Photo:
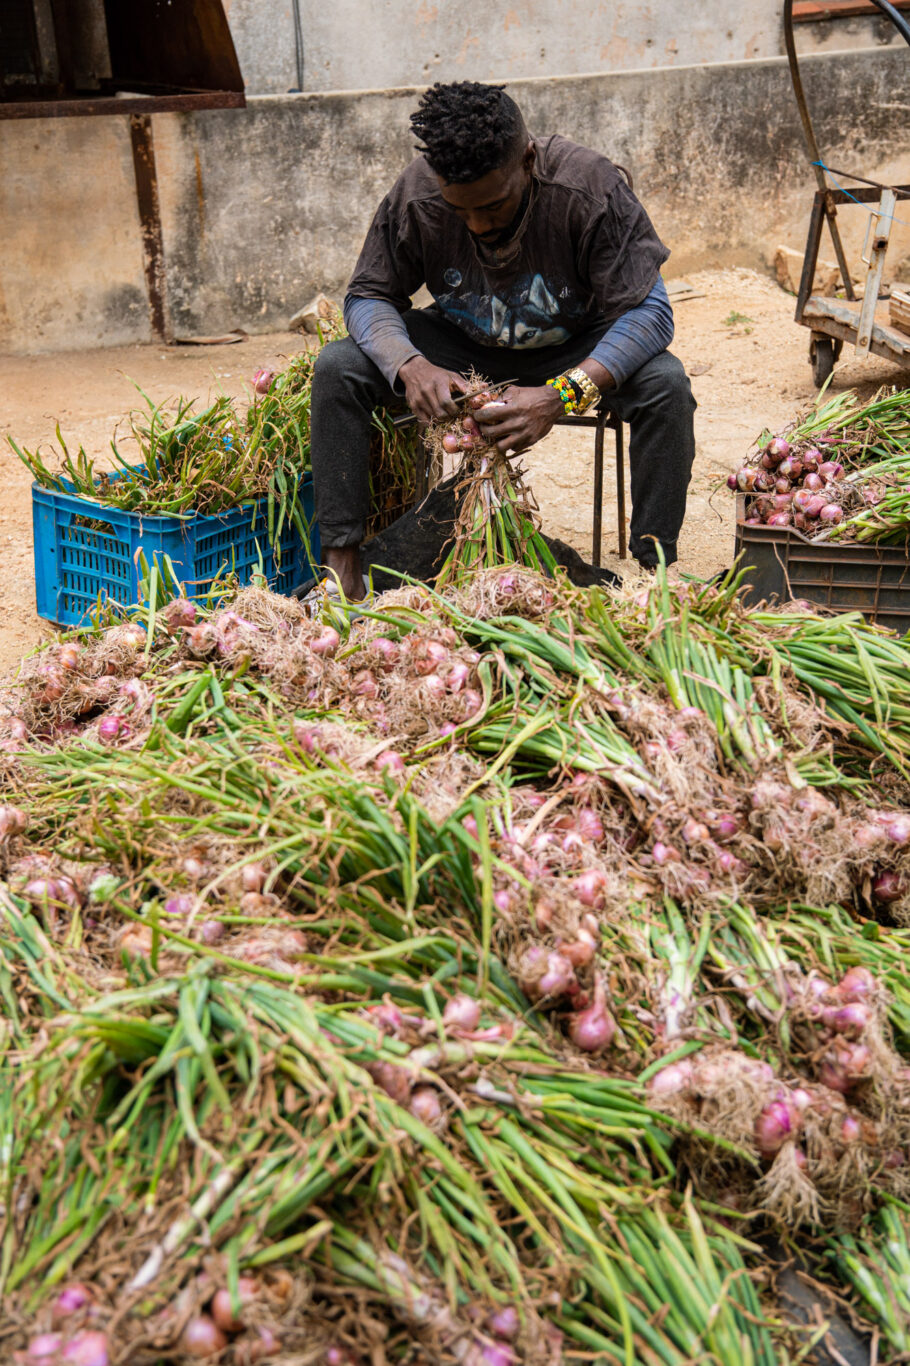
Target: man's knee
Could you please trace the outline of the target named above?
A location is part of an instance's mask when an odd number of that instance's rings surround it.
[[[660,403],[679,409],[694,411],[697,405],[693,395],[689,378],[681,361],[670,352],[664,351],[647,362],[639,371],[636,378],[646,391],[649,404]]]
[[[364,367],[365,356],[358,345],[349,337],[329,341],[316,356],[313,383],[323,389],[331,389],[344,384],[355,377]]]

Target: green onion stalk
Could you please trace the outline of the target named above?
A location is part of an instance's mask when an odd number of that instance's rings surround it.
[[[477,569],[501,566],[523,566],[541,572],[554,573],[556,564],[551,551],[538,530],[533,496],[523,482],[522,473],[509,457],[494,447],[480,441],[464,456],[456,486],[458,509],[453,545],[437,578],[437,587],[464,584]]]
[[[830,396],[823,391],[807,413],[783,433],[790,445],[818,445],[828,458],[837,459],[847,467],[866,467],[893,456],[906,455],[910,442],[910,399],[906,390],[887,385],[877,392],[871,400],[864,399],[854,390],[849,389]],[[764,449],[773,433],[763,432],[758,442],[759,449]]]
[[[828,1269],[840,1283],[847,1282],[853,1290],[853,1304],[863,1319],[869,1320],[901,1360],[910,1350],[910,1241],[908,1237],[908,1209],[886,1205],[866,1237],[858,1238],[846,1233],[830,1239],[827,1245]]]

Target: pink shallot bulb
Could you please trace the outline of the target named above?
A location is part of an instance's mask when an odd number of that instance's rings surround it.
[[[214,1356],[224,1350],[228,1341],[227,1337],[208,1314],[201,1313],[190,1319],[184,1328],[179,1345],[181,1350],[186,1356],[202,1359]]]
[[[252,380],[252,385],[254,393],[261,396],[267,394],[275,377],[275,371],[270,368],[259,368],[254,373]]]
[[[885,827],[885,832],[889,841],[898,846],[902,847],[910,843],[910,816],[904,813],[897,813],[889,815]]]
[[[508,917],[515,911],[515,898],[511,891],[507,889],[499,889],[493,893],[493,905],[502,915]]]
[[[662,841],[656,841],[652,848],[651,852],[655,863],[659,866],[664,866],[669,863],[677,863],[681,861],[681,856],[674,846],[667,844]]]
[[[463,993],[455,996],[445,1006],[442,1016],[443,1025],[447,1027],[449,1031],[456,1033],[476,1030],[479,1024],[481,1013],[480,1004],[473,998]]]
[[[400,653],[400,647],[396,642],[388,638],[380,636],[372,639],[369,643],[370,648],[378,653],[385,667],[392,667],[398,660]]]
[[[82,653],[81,647],[75,642],[66,642],[60,646],[57,652],[57,661],[63,670],[72,671],[78,668]]]
[[[869,1074],[872,1058],[869,1048],[859,1043],[852,1043],[844,1039],[836,1039],[831,1048],[827,1051],[822,1059],[819,1071],[819,1078],[823,1085],[844,1095],[863,1081]]]
[[[378,755],[373,765],[381,772],[388,772],[392,774],[403,774],[406,770],[405,760],[397,751],[387,750]]]
[[[876,993],[877,987],[876,979],[870,970],[860,965],[850,968],[836,986],[835,990],[842,1000],[846,1002],[864,1002],[870,999]]]
[[[487,1325],[491,1333],[498,1338],[510,1341],[516,1337],[520,1328],[520,1321],[517,1309],[513,1306],[507,1306],[491,1312],[487,1320]]]
[[[582,807],[577,810],[575,818],[577,831],[583,840],[594,842],[600,842],[604,837],[604,830],[600,816],[591,807]]]
[[[328,656],[334,654],[340,643],[339,633],[331,627],[325,627],[317,638],[310,642],[310,649],[314,654]]]
[[[237,1317],[234,1316],[230,1291],[223,1287],[218,1289],[212,1299],[210,1313],[217,1327],[226,1333],[239,1333],[246,1325],[243,1315],[244,1311],[258,1299],[261,1287],[257,1278],[249,1276],[239,1276],[237,1290],[240,1313]]]
[[[861,1136],[861,1122],[854,1116],[849,1114],[843,1118],[841,1126],[841,1138],[844,1143],[849,1144],[857,1141]]]
[[[406,1020],[404,1013],[387,996],[380,1004],[368,1008],[369,1016],[382,1032],[397,1035],[404,1027]]]
[[[428,1127],[433,1128],[441,1122],[442,1110],[438,1093],[434,1087],[428,1085],[415,1087],[412,1093],[408,1107],[413,1115]]]
[[[28,819],[24,811],[13,805],[1,805],[0,810],[0,840],[7,839],[24,832],[28,824]]]
[[[98,737],[104,744],[115,744],[122,736],[126,725],[121,718],[115,715],[103,716],[98,724]]]
[[[44,1363],[49,1362],[56,1366],[64,1341],[61,1333],[41,1333],[30,1339],[26,1352],[26,1358],[28,1362]]]
[[[64,1287],[56,1296],[51,1309],[52,1322],[57,1325],[77,1315],[85,1313],[94,1303],[94,1293],[89,1287],[81,1283],[73,1283]]]
[[[885,870],[880,872],[874,877],[872,885],[872,894],[875,899],[886,904],[900,900],[906,894],[907,884],[897,871]]]
[[[438,640],[415,640],[413,647],[414,652],[413,661],[414,670],[419,674],[424,675],[436,672],[439,667],[447,662],[449,658],[449,650]]]
[[[793,1137],[800,1124],[799,1113],[788,1100],[777,1099],[771,1102],[763,1108],[756,1121],[755,1132],[756,1144],[762,1156],[768,1158],[773,1157],[789,1138]]]
[[[241,884],[244,892],[261,892],[265,883],[267,873],[264,865],[260,862],[245,864],[241,871]]]
[[[65,1345],[60,1359],[64,1366],[108,1366],[109,1358],[107,1337],[103,1332],[85,1330],[75,1334]]]
[[[586,871],[572,879],[570,886],[572,892],[583,905],[599,909],[603,904],[607,878],[601,871],[592,869]]]
[[[655,1096],[670,1095],[688,1089],[693,1079],[693,1066],[689,1058],[682,1058],[676,1062],[668,1064],[652,1076],[648,1083],[648,1091]]]
[[[599,1052],[610,1046],[615,1034],[616,1026],[612,1016],[606,1007],[604,982],[600,976],[595,978],[593,1003],[585,1009],[574,1014],[569,1021],[569,1037],[576,1046],[587,1052]]]
[[[823,1015],[824,1022],[837,1033],[850,1038],[857,1038],[865,1031],[872,1019],[872,1011],[870,1006],[862,1002],[848,1002],[842,1006],[832,1009],[826,1010]]]
[[[186,628],[195,626],[197,611],[196,604],[185,598],[178,598],[171,601],[162,612],[167,632],[173,636],[180,628]]]

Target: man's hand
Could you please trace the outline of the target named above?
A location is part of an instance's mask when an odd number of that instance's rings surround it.
[[[546,435],[565,410],[557,392],[550,386],[530,387],[513,387],[503,394],[501,400],[488,404],[473,413],[487,442],[503,452],[510,450],[519,454],[534,445]]]
[[[423,422],[455,415],[458,410],[452,398],[453,393],[467,393],[469,388],[467,381],[460,375],[434,365],[423,356],[413,356],[399,369],[399,376],[405,387],[406,399],[410,410]]]

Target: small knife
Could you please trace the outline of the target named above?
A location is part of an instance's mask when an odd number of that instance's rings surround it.
[[[455,397],[454,401],[459,408],[463,408],[477,393],[489,393],[494,396],[503,392],[511,386],[520,383],[517,378],[501,382],[497,384],[485,386],[466,394]],[[418,421],[416,414],[408,412],[393,420],[394,428],[403,428],[409,426]]]

